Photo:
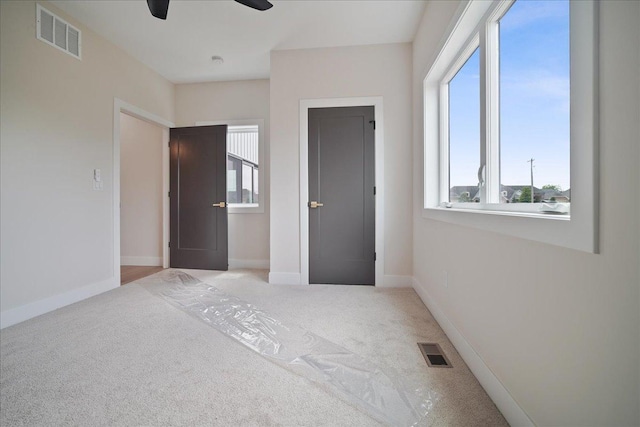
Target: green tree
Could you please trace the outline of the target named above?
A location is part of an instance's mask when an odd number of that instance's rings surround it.
[[[562,189],[560,185],[551,184],[547,184],[543,186],[542,189],[547,190],[554,190],[560,192],[562,191]]]
[[[470,193],[468,192],[463,192],[460,196],[458,202],[464,203],[471,202]]]
[[[521,203],[530,203],[531,201],[531,191],[530,187],[526,187],[524,188],[523,188],[520,196],[518,200]]]

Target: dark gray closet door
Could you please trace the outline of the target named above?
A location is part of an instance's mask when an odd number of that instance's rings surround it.
[[[374,107],[340,107],[340,108],[309,109],[309,281],[314,284],[362,284],[373,285],[375,281],[375,232]]]

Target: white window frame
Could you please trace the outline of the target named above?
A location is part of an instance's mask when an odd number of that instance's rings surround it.
[[[195,123],[195,126],[226,125],[231,126],[258,126],[258,159],[259,199],[258,203],[245,204],[241,203],[228,203],[227,213],[231,214],[245,214],[264,213],[265,200],[265,150],[264,127],[264,119],[235,119],[233,120],[199,121]]]
[[[424,80],[424,196],[423,217],[484,229],[523,238],[594,253],[598,253],[598,119],[598,3],[592,0],[570,2],[571,93],[571,138],[570,147],[571,215],[558,215],[538,212],[541,204],[504,204],[492,198],[499,195],[499,167],[487,168],[487,164],[499,166],[499,149],[498,86],[496,70],[498,66],[497,48],[491,49],[498,44],[497,20],[509,9],[514,0],[491,1],[471,0],[460,5]],[[481,203],[449,203],[449,172],[447,98],[448,83],[474,50],[474,42],[480,45],[481,158],[480,167],[485,183],[480,189]]]

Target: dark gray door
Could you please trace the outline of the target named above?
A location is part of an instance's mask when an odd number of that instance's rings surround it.
[[[175,128],[170,130],[170,267],[216,270],[228,270],[228,241],[226,195],[226,143],[227,125]]]
[[[375,224],[374,107],[343,107],[335,108],[309,109],[309,281],[313,284],[375,284]]]

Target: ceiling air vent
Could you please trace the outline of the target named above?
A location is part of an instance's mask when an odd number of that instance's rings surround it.
[[[81,32],[77,29],[53,13],[44,8],[38,3],[37,8],[36,18],[37,38],[42,41],[63,51],[81,60]]]

